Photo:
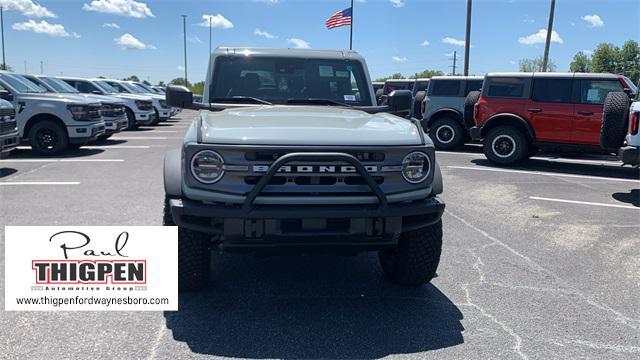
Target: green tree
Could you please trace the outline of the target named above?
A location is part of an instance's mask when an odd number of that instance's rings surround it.
[[[389,79],[402,79],[405,77],[400,73],[395,73],[391,75],[374,80],[377,82],[381,82],[385,81]]]
[[[424,78],[430,78],[434,76],[440,76],[445,74],[441,71],[437,70],[430,70],[428,69],[421,72],[417,73],[416,73],[409,77],[409,78],[413,79]]]
[[[584,52],[580,51],[574,57],[570,65],[570,72],[592,72],[592,66],[591,59]]]
[[[187,82],[185,82],[185,78],[181,77],[179,77],[170,81],[170,84],[175,85],[187,86],[187,87],[191,86],[191,83]]]
[[[136,75],[132,75],[127,78],[122,79],[125,81],[129,81],[140,82],[140,80]]]
[[[637,84],[640,80],[640,47],[638,43],[634,40],[627,40],[623,45],[620,55],[620,60],[621,62],[620,67],[625,75],[630,78],[633,82]]]
[[[543,57],[539,57],[534,59],[521,59],[519,62],[519,72],[541,72],[543,63]],[[557,67],[550,58],[548,62],[547,69],[548,72],[553,72],[557,70]]]
[[[166,85],[164,81],[159,81],[158,84],[158,86],[163,87],[167,86]]]
[[[601,43],[596,48],[591,58],[592,64],[592,71],[599,73],[619,73],[621,70],[620,66],[621,64],[621,56],[620,49],[616,46],[609,43]]]
[[[0,64],[0,70],[11,71],[13,71],[13,68],[12,70],[11,66],[4,64]]]
[[[204,86],[205,85],[204,81],[194,83],[192,86],[189,87],[191,91],[195,94],[203,95]]]
[[[146,85],[150,86],[151,84],[149,81],[145,80],[143,80],[142,83]]]

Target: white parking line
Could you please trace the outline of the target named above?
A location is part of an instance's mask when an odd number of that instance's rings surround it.
[[[623,208],[628,209],[640,210],[640,207],[613,204],[597,203],[571,200],[559,199],[552,198],[534,197],[529,197],[530,199],[535,200],[557,202],[575,204],[587,205],[607,207]]]
[[[605,165],[609,165],[620,166],[621,162],[617,160],[597,160],[577,159],[559,158],[555,158],[541,157],[537,156],[530,159],[549,161],[547,162],[567,163],[588,164]],[[441,151],[439,150],[435,153],[437,154],[458,155],[472,157],[483,157],[483,153],[456,152],[446,151]]]
[[[79,182],[0,182],[0,186],[24,185],[78,185],[81,183]]]
[[[164,140],[169,139],[168,137],[164,137],[144,136],[133,136],[131,137],[113,137],[110,139],[115,140]]]
[[[147,145],[96,145],[94,146],[84,146],[80,149],[148,149],[151,147]]]
[[[484,171],[495,172],[514,173],[521,174],[536,175],[558,177],[577,178],[597,180],[612,181],[625,182],[640,183],[640,180],[615,178],[609,177],[592,176],[584,175],[565,174],[561,174],[549,172],[534,171],[516,170],[512,170],[492,168],[475,167],[453,166],[447,166],[448,168],[469,170]]]
[[[124,162],[124,159],[5,159],[0,161],[0,163],[22,163],[20,162],[29,163],[40,163],[44,162],[44,163],[67,162]]]

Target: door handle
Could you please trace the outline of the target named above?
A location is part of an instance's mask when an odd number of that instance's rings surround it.
[[[534,113],[538,113],[542,112],[542,109],[533,108],[531,109],[527,109],[528,112]]]
[[[586,111],[578,111],[577,114],[582,115],[589,116],[594,114],[594,112]]]

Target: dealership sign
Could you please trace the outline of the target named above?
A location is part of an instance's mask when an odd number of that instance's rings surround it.
[[[177,277],[177,227],[151,226],[82,226],[74,227],[32,226],[7,226],[5,230],[5,310],[178,310]]]

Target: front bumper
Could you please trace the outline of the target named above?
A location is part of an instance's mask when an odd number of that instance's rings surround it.
[[[72,144],[84,144],[91,141],[96,140],[100,136],[105,135],[105,124],[104,120],[99,122],[89,123],[85,125],[68,126],[69,142]]]
[[[623,163],[625,165],[630,165],[635,166],[640,165],[640,147],[628,146],[620,149],[619,154],[619,158]]]
[[[105,118],[105,135],[108,135],[116,133],[121,131],[126,128],[127,128],[128,124],[128,121],[126,117],[122,117],[120,118]]]
[[[400,233],[429,226],[439,221],[444,211],[445,205],[438,197],[434,196],[420,200],[406,203],[389,204],[385,207],[378,205],[341,205],[319,206],[308,205],[288,206],[255,206],[248,210],[240,206],[228,205],[220,203],[206,203],[185,199],[169,199],[169,205],[174,222],[181,227],[214,235],[224,235],[223,246],[227,249],[257,250],[267,248],[294,248],[345,247],[356,250],[375,250],[396,245]]]
[[[19,133],[17,130],[13,132],[0,135],[0,153],[5,154],[13,150],[19,145],[20,139]]]
[[[158,109],[159,120],[163,121],[168,119],[172,116],[171,109],[169,108],[162,108]]]
[[[135,119],[138,124],[146,125],[150,124],[154,121],[155,117],[155,112],[152,110],[147,111],[143,111],[137,110],[139,111],[134,112]]]

